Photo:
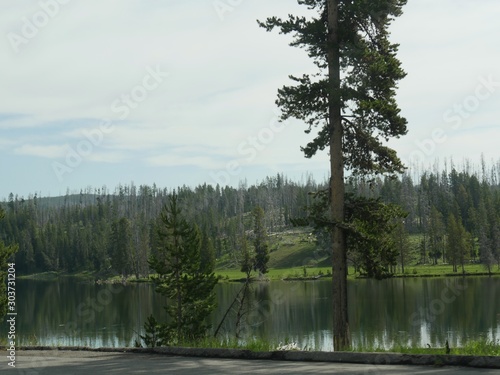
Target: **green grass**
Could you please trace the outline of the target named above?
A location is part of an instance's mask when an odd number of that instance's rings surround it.
[[[255,337],[249,340],[237,340],[233,338],[218,339],[211,337],[206,338],[192,342],[185,342],[178,346],[182,347],[201,348],[245,349],[258,352],[279,350],[280,345],[286,345],[292,342],[286,338],[283,343],[260,339]],[[493,356],[500,356],[500,341],[493,341],[484,339],[472,340],[468,342],[461,347],[451,347],[449,355]],[[377,347],[367,347],[359,346],[351,349],[352,352],[379,353],[398,353],[418,355],[424,354],[433,355],[446,355],[446,351],[444,347],[440,348],[431,348],[411,347],[399,345],[393,347],[388,349],[384,349]],[[25,338],[22,346],[38,345],[38,341],[35,335]],[[7,344],[5,338],[0,341],[0,346],[4,346]],[[91,347],[92,343],[89,342],[85,345]]]
[[[500,341],[492,341],[483,339],[481,340],[473,340],[468,342],[461,347],[450,348],[450,355],[461,355],[484,356],[500,356]],[[446,350],[444,347],[440,348],[430,348],[412,347],[397,345],[387,350],[379,348],[367,347],[356,347],[351,351],[358,352],[377,352],[392,353],[415,354],[444,355],[446,354]]]
[[[273,351],[278,350],[281,345],[291,344],[291,341],[286,339],[283,343],[276,342],[255,338],[246,341],[226,338],[227,339],[216,339],[212,337],[207,338],[193,342],[187,342],[180,345],[181,347],[204,348],[244,349],[254,351]],[[500,356],[500,342],[495,342],[487,340],[475,340],[467,343],[462,347],[451,348],[449,355],[495,356]],[[351,352],[380,353],[398,353],[418,355],[424,354],[435,355],[446,355],[446,348],[430,348],[410,347],[397,345],[387,350],[374,347],[360,347],[352,348]]]
[[[309,266],[316,265],[319,260],[314,258],[313,254],[314,252],[314,245],[306,243],[287,246],[281,246],[278,250],[271,252],[270,256],[269,267],[274,268],[291,268],[304,265]]]
[[[270,268],[275,268],[279,269],[286,268],[292,268],[304,266],[315,266],[326,257],[315,254],[315,241],[313,236],[311,236],[311,229],[305,228],[301,228],[280,233],[270,236],[270,259],[268,264]]]
[[[45,272],[27,275],[18,276],[19,279],[47,280],[55,280],[61,277],[73,277],[81,279],[90,279],[94,278],[94,273],[89,271],[85,271],[69,273],[63,272],[49,271]]]
[[[305,267],[274,268],[269,269],[269,272],[264,276],[263,280],[268,280],[273,281],[288,278],[300,279],[301,278],[308,278],[320,275],[322,277],[331,277],[331,266],[325,267]],[[461,266],[455,274],[451,265],[445,265],[439,264],[437,265],[421,265],[405,267],[405,274],[401,273],[400,266],[393,277],[440,277],[463,276]],[[215,272],[221,281],[238,281],[245,278],[245,274],[236,269],[220,269]],[[487,273],[483,266],[479,264],[467,264],[465,268],[466,275],[471,276],[478,275],[476,276],[487,275]],[[353,267],[349,267],[348,275],[348,279],[355,279],[360,277],[359,273],[355,273]],[[496,266],[491,275],[500,276],[500,272]],[[257,272],[253,272],[251,276],[256,280],[260,279]]]
[[[326,256],[315,253],[315,242],[311,234],[312,228],[296,228],[291,230],[270,235],[269,239],[270,249],[269,271],[265,276],[270,280],[280,280],[288,277],[299,278],[304,276],[304,265],[308,276],[323,275],[331,274],[331,260]],[[454,273],[452,265],[417,265],[411,264],[405,266],[405,273],[401,273],[401,266],[397,267],[396,277],[426,277],[449,276],[462,276],[462,268],[458,267],[458,272]],[[225,259],[219,260],[216,272],[223,280],[237,280],[242,279],[246,276],[238,270],[234,260]],[[488,273],[481,264],[465,264],[465,272],[469,275],[484,275]],[[411,247],[416,247],[422,239],[422,235],[411,235],[409,239]],[[349,266],[348,278],[353,279],[360,276],[354,272],[353,268]],[[500,275],[500,271],[495,266],[493,274]]]
[[[18,279],[24,279],[43,280],[56,280],[60,275],[60,273],[52,271],[48,272],[46,272],[28,275],[17,276]]]
[[[261,279],[272,281],[287,279],[309,279],[316,276],[323,278],[331,277],[331,266],[297,266],[295,267],[270,268],[267,274]],[[398,267],[395,277],[438,277],[462,276],[462,271],[460,267],[458,272],[454,273],[451,265],[422,265],[405,267],[405,274],[401,273],[400,267]],[[47,272],[26,276],[20,276],[19,278],[27,279],[46,280],[56,280],[60,277],[76,277],[82,279],[93,279],[94,277],[91,273],[65,274],[54,272]],[[214,272],[221,282],[228,281],[239,281],[244,279],[246,275],[238,269],[218,269]],[[470,264],[465,266],[466,275],[488,275],[483,266],[478,264]],[[349,267],[348,275],[348,279],[355,279],[360,277],[359,273],[355,273],[353,267]],[[149,278],[143,278],[136,280],[134,275],[127,278],[127,282],[149,282]],[[115,276],[104,279],[109,282],[122,282],[121,276]],[[251,277],[257,281],[260,279],[257,272],[252,272]],[[500,276],[500,271],[495,266],[492,275]]]
[[[331,270],[330,266],[323,266],[326,257],[315,254],[315,243],[314,239],[311,235],[312,228],[296,228],[285,232],[271,234],[269,237],[270,259],[268,264],[269,268],[269,272],[265,275],[264,279],[271,280],[281,280],[285,278],[292,278],[311,277],[320,275],[327,275]],[[222,280],[233,281],[240,280],[245,278],[245,274],[239,271],[234,260],[227,256],[218,260],[218,266],[215,272],[218,277]],[[255,279],[259,279],[258,273],[254,272],[251,276]],[[304,275],[304,265],[306,270]]]
[[[395,276],[421,277],[442,276],[460,276],[463,274],[461,266],[458,267],[458,272],[453,272],[453,267],[449,264],[439,264],[435,265],[425,265],[409,266],[405,267],[405,272],[403,275],[399,266],[398,271]],[[483,265],[479,264],[466,264],[464,268],[467,275],[488,275],[487,271]],[[492,274],[500,275],[500,272],[496,266],[492,270]]]
[[[496,342],[488,340],[480,340],[476,341],[472,341],[468,343],[462,348],[459,348],[456,350],[460,350],[460,353],[464,355],[475,355],[496,356],[500,356],[500,341],[496,341]],[[456,349],[451,349],[452,352]]]
[[[275,350],[278,345],[273,343],[266,340],[262,340],[255,338],[251,340],[244,341],[240,341],[235,339],[218,339],[211,337],[207,337],[207,338],[193,342],[185,342],[178,346],[184,347],[195,348],[212,348],[235,349],[242,349],[254,351],[271,351]]]
[[[307,279],[319,275],[323,278],[331,277],[331,267],[305,267],[306,273],[304,275],[304,267],[293,267],[289,268],[280,268],[270,269],[268,273],[264,276],[264,280],[274,281],[275,280],[282,280],[287,278],[298,279]],[[451,265],[419,265],[408,267],[403,275],[399,270],[395,273],[394,277],[405,277],[409,278],[420,277],[443,277],[462,276],[461,267],[458,272],[454,273]],[[245,278],[245,274],[235,269],[229,270],[217,270],[216,273],[220,278],[221,281],[238,281]],[[465,266],[466,276],[484,276],[488,274],[481,265],[474,264]],[[361,277],[359,273],[355,273],[353,267],[349,267],[348,279],[353,280]],[[495,267],[491,275],[496,276],[500,276],[500,271]],[[257,273],[252,273],[253,280],[258,280],[259,278]]]
[[[331,268],[325,267],[306,267],[306,273],[304,273],[304,267],[294,267],[292,268],[270,269],[268,273],[263,276],[263,280],[281,280],[287,278],[308,278],[317,276],[328,277],[331,273]],[[222,281],[235,281],[245,279],[246,275],[238,270],[220,270],[216,271],[216,275],[220,277]],[[251,275],[253,279],[257,281],[259,280],[259,276],[257,272],[253,272]]]

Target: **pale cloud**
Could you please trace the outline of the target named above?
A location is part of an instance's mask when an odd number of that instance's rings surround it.
[[[0,4],[0,53],[2,57],[0,64],[0,123],[2,159],[20,155],[63,161],[68,149],[76,150],[79,144],[88,140],[83,132],[98,128],[102,120],[109,119],[113,124],[69,176],[76,181],[88,181],[97,185],[111,174],[100,165],[114,164],[113,181],[119,181],[132,162],[147,176],[149,167],[197,166],[201,169],[217,170],[236,160],[244,168],[238,177],[244,178],[247,168],[262,170],[262,177],[281,168],[284,173],[305,170],[328,170],[328,154],[322,153],[312,160],[305,159],[299,150],[313,138],[303,133],[304,125],[293,120],[267,143],[251,144],[251,140],[267,130],[276,117],[274,104],[277,88],[290,83],[288,76],[317,71],[304,50],[288,47],[291,37],[267,32],[257,26],[256,20],[276,15],[306,14],[310,11],[293,0],[255,0],[241,2],[221,17],[214,8],[213,1],[74,0],[60,6],[56,15],[16,53],[9,42],[8,33],[22,31],[24,17],[30,18],[40,10],[40,2],[18,0]],[[500,81],[500,50],[495,48],[500,30],[496,18],[500,11],[500,2],[489,0],[475,2],[459,0],[419,0],[407,2],[403,16],[392,25],[392,40],[400,44],[399,57],[408,75],[400,84],[398,99],[402,112],[409,120],[410,135],[392,143],[402,156],[409,155],[437,129],[443,128],[448,136],[447,144],[437,144],[429,159],[449,153],[455,155],[477,154],[478,146],[467,144],[472,139],[480,145],[482,136],[490,137],[481,144],[485,154],[500,158],[500,151],[493,143],[495,128],[484,129],[497,124],[500,89],[464,120],[459,129],[452,129],[443,118],[445,113],[473,93],[480,77],[493,76]],[[113,104],[142,84],[148,68],[157,66],[169,74],[156,89],[147,91],[147,97],[139,103],[133,103],[125,117],[113,110]],[[193,180],[192,176],[175,175],[174,185]],[[158,177],[157,168],[153,168],[149,181]],[[92,175],[83,167],[88,160]]]
[[[4,149],[11,148],[11,147],[16,145],[17,143],[16,141],[9,139],[0,139],[0,149]]]
[[[189,166],[194,166],[203,169],[215,169],[223,167],[223,164],[215,162],[212,158],[208,157],[200,156],[190,156],[188,155],[184,156],[173,154],[164,154],[145,158],[147,162],[154,166],[168,166],[172,167]]]
[[[131,155],[123,152],[93,152],[85,158],[87,160],[96,163],[118,163],[125,162],[130,159]]]
[[[43,146],[37,145],[25,144],[25,145],[15,148],[14,151],[16,154],[23,155],[27,155],[53,159],[58,158],[64,157],[67,153],[68,149],[68,145],[51,145]]]

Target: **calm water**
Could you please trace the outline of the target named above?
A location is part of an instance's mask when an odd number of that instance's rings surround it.
[[[349,282],[349,315],[353,345],[389,347],[396,344],[441,346],[447,339],[453,347],[465,340],[485,337],[495,340],[500,338],[500,287],[500,278],[476,278],[430,279],[358,280]],[[18,344],[107,346],[111,347],[132,346],[147,316],[152,313],[161,319],[165,318],[163,297],[155,293],[152,285],[95,285],[67,279],[55,282],[17,280],[17,326]],[[245,309],[247,313],[244,328],[244,335],[259,337],[278,342],[288,339],[299,343],[299,346],[319,350],[332,350],[332,327],[331,280],[308,282],[277,282],[253,284]],[[242,285],[230,283],[217,286],[218,309],[211,320],[216,327]],[[233,336],[235,315],[231,313],[223,326],[221,335]],[[6,323],[2,327],[2,337],[6,336]]]

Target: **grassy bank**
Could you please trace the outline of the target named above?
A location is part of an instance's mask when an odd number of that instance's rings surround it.
[[[450,347],[450,352],[447,354],[454,355],[462,355],[485,356],[500,356],[500,341],[480,340],[472,340],[459,347]],[[446,348],[427,348],[402,346],[398,345],[387,350],[378,348],[370,348],[362,347],[354,348],[353,351],[358,352],[372,352],[391,353],[414,354],[423,354],[442,355],[446,354]]]
[[[241,349],[259,352],[282,350],[314,351],[316,348],[306,347],[301,347],[296,343],[291,340],[286,339],[282,342],[272,341],[255,338],[250,340],[222,339],[218,339],[211,337],[193,342],[185,342],[177,346],[181,347],[200,348],[207,348],[214,349],[218,348],[227,349]],[[472,340],[459,347],[451,347],[448,354],[453,355],[488,356],[500,356],[500,341],[480,340]],[[447,355],[445,347],[436,348],[418,347],[410,347],[402,345],[396,345],[388,349],[373,347],[360,346],[352,348],[350,351],[360,353],[392,353],[411,354],[418,355],[422,354],[437,355]],[[24,342],[23,346],[35,346],[39,345],[38,341],[35,337]],[[0,339],[0,347],[7,344],[6,339]],[[87,347],[95,347],[90,341]]]
[[[223,340],[208,339],[195,343],[185,343],[183,346],[201,348],[225,348],[244,349],[256,351],[291,350],[314,350],[310,348],[301,348],[295,343],[289,340],[279,343],[256,339],[246,342],[239,342],[235,340]],[[500,356],[500,342],[494,342],[486,340],[468,341],[463,347],[451,348],[448,354],[453,355],[493,356]],[[391,353],[414,354],[426,354],[443,355],[447,354],[445,348],[427,348],[400,346],[396,346],[387,350],[363,347],[353,348],[351,352]]]
[[[398,278],[431,277],[481,276],[488,276],[488,274],[483,266],[479,264],[470,264],[465,266],[465,273],[459,268],[458,272],[454,273],[451,265],[422,265],[406,267],[404,274],[398,266],[398,270],[393,276]],[[253,272],[251,276],[254,281],[301,280],[311,280],[327,278],[331,278],[331,267],[316,267],[312,266],[306,267],[271,268],[267,274],[260,276],[257,272]],[[55,280],[65,277],[71,277],[86,281],[103,280],[107,282],[117,283],[125,281],[121,276],[105,276],[101,274],[89,272],[70,273],[56,272],[45,272],[31,275],[18,276],[19,279],[46,280],[46,281]],[[246,275],[237,269],[218,269],[214,272],[221,282],[236,282],[244,280]],[[349,267],[348,274],[348,279],[358,279],[363,277],[359,272],[355,272],[354,267]],[[144,278],[136,279],[135,276],[130,276],[125,280],[128,282],[148,282],[149,278]],[[496,266],[490,276],[500,276],[500,271]]]
[[[331,276],[331,268],[325,267],[290,267],[292,268],[270,269],[269,272],[261,277],[255,272],[251,275],[254,280],[269,280],[271,281],[287,279],[296,279],[316,277],[318,276],[323,277]],[[216,270],[215,273],[221,281],[236,281],[243,280],[246,276],[244,273],[236,269],[230,270]]]
[[[485,267],[480,264],[466,264],[463,271],[461,267],[458,267],[458,272],[453,272],[453,269],[452,265],[444,264],[440,264],[436,265],[422,265],[406,267],[403,274],[398,266],[398,271],[395,275],[395,277],[427,277],[450,276],[460,276],[464,275],[469,276],[475,276],[489,275]],[[497,267],[493,267],[491,275],[500,275],[500,271]]]
[[[262,279],[256,272],[251,276],[256,280],[299,280],[303,279],[310,280],[319,277],[331,277],[330,259],[323,253],[317,251],[315,241],[310,228],[295,228],[290,230],[269,235],[270,260],[268,264],[269,271]],[[460,266],[455,274],[451,265],[443,264],[436,265],[406,265],[403,273],[400,265],[396,269],[395,277],[447,277],[464,275]],[[83,272],[75,273],[46,272],[33,275],[19,277],[42,280],[54,280],[60,277],[69,276],[85,280],[102,280],[108,282],[123,282],[121,276],[114,276],[108,273]],[[245,274],[239,271],[238,262],[234,255],[227,254],[217,260],[217,267],[215,272],[221,281],[238,281],[245,278]],[[465,275],[488,275],[487,271],[481,264],[465,264]],[[411,235],[409,244],[413,247],[417,246],[421,239],[421,235]],[[348,278],[353,279],[363,277],[349,266]],[[148,281],[147,277],[137,280],[132,275],[126,279],[130,282]],[[496,265],[493,269],[493,275],[500,275],[500,271]]]
[[[448,265],[422,265],[407,267],[402,274],[400,267],[393,276],[398,278],[431,277],[446,277],[469,276],[488,276],[488,274],[482,265],[476,264],[465,265],[465,273],[459,268],[458,272],[453,272],[452,266]],[[270,269],[268,273],[262,278],[256,273],[251,274],[254,280],[265,279],[272,281],[277,280],[291,280],[312,279],[315,277],[331,277],[331,267],[291,267],[289,268]],[[220,269],[215,272],[221,281],[238,281],[245,278],[245,274],[236,269]],[[364,278],[359,272],[355,272],[354,267],[349,267],[348,275],[348,279],[353,279]],[[500,271],[496,267],[490,276],[500,276]]]
[[[67,277],[71,277],[83,280],[95,279],[97,274],[93,272],[87,271],[68,273],[70,272],[62,272],[48,271],[50,272],[45,272],[26,275],[18,275],[17,278],[22,279],[38,280],[51,281],[56,280],[60,278]]]
[[[476,340],[468,342],[461,347],[451,348],[448,354],[445,348],[429,348],[398,346],[394,346],[393,348],[385,349],[366,347],[357,347],[352,349],[351,352],[380,353],[423,354],[438,355],[446,355],[444,354],[457,355],[488,356],[500,356],[500,342],[495,342],[487,340]],[[291,340],[285,340],[282,342],[275,342],[255,338],[246,341],[231,339],[216,339],[211,337],[194,342],[185,342],[178,346],[182,347],[201,348],[246,349],[244,350],[259,351],[291,350],[312,351],[315,348],[302,348]]]

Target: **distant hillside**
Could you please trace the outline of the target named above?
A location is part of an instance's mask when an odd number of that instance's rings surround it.
[[[148,257],[157,250],[158,238],[157,234],[158,218],[173,191],[146,185],[136,186],[132,184],[119,186],[113,190],[88,188],[80,193],[56,197],[31,197],[24,199],[12,195],[2,205],[5,209],[5,218],[0,223],[0,238],[7,244],[20,244],[15,258],[17,271],[21,274],[49,271],[85,271],[144,275],[149,273]],[[409,246],[399,246],[412,250],[403,257],[406,262],[425,264],[468,262],[481,262],[489,269],[500,262],[500,162],[488,170],[485,166],[481,174],[455,170],[424,173],[416,183],[406,174],[397,179],[381,178],[366,179],[351,176],[346,187],[347,193],[373,198],[398,205],[407,212],[397,240],[402,243],[405,236],[410,235]],[[219,267],[238,268],[241,236],[252,236],[253,226],[252,210],[259,205],[265,211],[265,225],[269,237],[271,256],[270,267],[291,267],[325,262],[326,255],[318,251],[311,228],[294,229],[291,219],[304,218],[314,199],[314,193],[326,188],[309,178],[299,184],[278,173],[254,185],[241,184],[238,188],[203,184],[192,188],[183,186],[176,189],[183,215],[198,226],[203,234],[205,247],[213,249]],[[328,240],[327,235],[322,241],[323,248]],[[355,264],[355,256],[349,259]]]

